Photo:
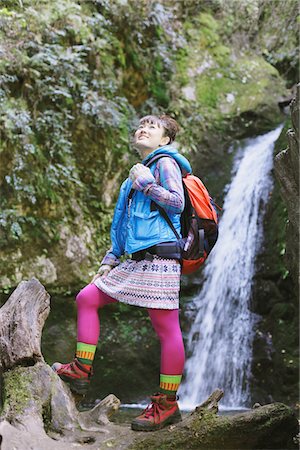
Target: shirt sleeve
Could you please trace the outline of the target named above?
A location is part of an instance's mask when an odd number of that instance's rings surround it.
[[[182,180],[182,175],[179,166],[173,158],[163,157],[158,162],[153,177],[145,177],[139,176],[135,183],[135,189],[142,191],[147,196],[162,207],[164,208],[167,213],[176,214],[180,214],[184,208],[184,194]]]
[[[113,267],[116,267],[118,264],[119,266],[120,261],[118,257],[112,253],[112,248],[108,250],[108,251],[101,262],[100,267],[103,265],[109,265]]]

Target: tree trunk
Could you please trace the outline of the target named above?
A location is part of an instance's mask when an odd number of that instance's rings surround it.
[[[217,415],[219,401],[224,392],[217,390],[206,401],[180,423],[155,433],[135,432],[128,427],[110,422],[109,417],[118,409],[120,402],[113,394],[109,395],[90,411],[80,413],[76,408],[74,398],[68,388],[45,362],[41,350],[41,338],[43,326],[50,310],[50,297],[38,280],[32,279],[20,284],[0,310],[0,366],[2,374],[2,405],[0,419],[0,450],[22,450],[27,449],[42,450],[80,448],[99,449],[167,449],[263,449],[296,448],[293,439],[297,432],[297,420],[292,410],[283,404],[274,404],[263,406],[249,412],[228,417]]]

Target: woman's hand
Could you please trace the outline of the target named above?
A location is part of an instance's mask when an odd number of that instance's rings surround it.
[[[140,163],[136,163],[131,169],[129,173],[129,178],[132,182],[132,188],[137,190],[139,191],[143,191],[147,185],[148,185],[155,182],[155,179],[149,168]]]
[[[98,277],[106,276],[112,268],[112,266],[105,264],[103,265],[101,265],[98,271],[98,272],[93,278],[91,282],[92,283],[94,283],[96,279],[100,278]]]
[[[153,176],[149,168],[140,163],[136,163],[130,170],[129,175],[129,179],[134,183],[136,179],[140,176],[147,178],[149,178],[150,175],[151,179]]]

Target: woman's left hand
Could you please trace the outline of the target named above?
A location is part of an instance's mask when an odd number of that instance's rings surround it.
[[[96,273],[91,282],[92,283],[94,283],[95,282],[97,278],[104,276],[104,277],[109,273],[112,268],[112,266],[111,265],[103,264],[105,265],[101,265],[99,269],[97,275]]]
[[[100,277],[102,276],[99,274],[95,274],[90,283],[92,284]]]

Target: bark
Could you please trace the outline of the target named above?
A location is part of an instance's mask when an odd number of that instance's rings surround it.
[[[42,450],[80,448],[99,449],[174,449],[254,449],[297,448],[292,441],[297,432],[297,420],[292,410],[283,404],[273,404],[260,407],[247,413],[229,417],[217,416],[218,402],[224,393],[217,389],[206,401],[180,423],[155,433],[134,432],[127,426],[119,426],[109,420],[112,414],[119,409],[120,402],[112,393],[90,411],[78,412],[74,398],[69,389],[44,361],[40,345],[43,326],[50,310],[49,296],[38,280],[33,279],[27,282],[22,282],[0,310],[0,365],[2,372],[2,385],[3,399],[0,418],[0,450],[22,450],[27,449]]]

